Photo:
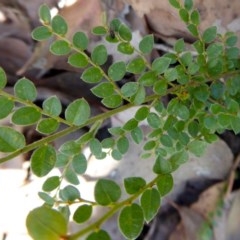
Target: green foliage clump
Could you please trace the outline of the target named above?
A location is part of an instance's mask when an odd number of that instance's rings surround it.
[[[234,33],[228,32],[222,35],[218,34],[216,27],[210,27],[203,32],[199,31],[200,17],[199,12],[193,8],[193,0],[185,0],[183,5],[179,0],[169,0],[170,4],[179,11],[179,15],[196,41],[191,45],[192,51],[186,51],[186,45],[183,39],[179,39],[174,46],[174,52],[165,54],[148,63],[146,56],[155,48],[153,35],[144,36],[137,48],[131,44],[132,36],[131,30],[117,19],[113,19],[109,24],[105,23],[92,29],[92,33],[103,37],[108,42],[117,46],[117,50],[124,55],[136,55],[127,62],[121,61],[113,62],[105,72],[103,65],[108,61],[108,50],[104,44],[97,45],[89,56],[87,52],[89,41],[88,37],[83,31],[76,32],[71,40],[67,39],[68,25],[62,17],[56,14],[52,19],[49,8],[45,5],[41,6],[39,12],[42,25],[32,32],[32,37],[39,41],[54,38],[49,51],[58,56],[66,55],[71,66],[83,69],[81,80],[92,85],[91,91],[109,111],[93,117],[90,106],[86,99],[77,99],[69,104],[64,112],[64,118],[60,117],[62,106],[58,96],[50,97],[44,101],[41,109],[33,103],[37,96],[37,90],[32,82],[24,77],[14,85],[14,95],[4,90],[7,82],[4,70],[0,68],[0,118],[2,119],[10,115],[12,123],[16,125],[35,125],[37,131],[44,135],[43,139],[27,145],[23,134],[11,128],[4,126],[0,126],[0,151],[7,154],[0,159],[1,164],[20,154],[33,151],[30,161],[32,172],[39,177],[47,176],[54,167],[62,167],[62,176],[50,176],[43,184],[39,197],[44,201],[44,205],[31,211],[27,218],[27,227],[30,234],[35,240],[42,239],[77,239],[83,236],[88,240],[100,239],[105,240],[111,239],[109,234],[101,228],[102,224],[115,213],[119,212],[118,225],[121,232],[126,239],[136,239],[141,232],[144,222],[152,221],[160,206],[162,197],[172,189],[173,181],[171,173],[188,160],[190,153],[200,156],[209,144],[217,140],[217,134],[230,129],[237,135],[240,131],[240,115],[239,106],[240,92],[239,49],[235,46],[237,39]],[[104,159],[109,153],[115,160],[121,160],[128,150],[130,141],[142,144],[144,136],[140,126],[141,121],[147,121],[151,130],[147,136],[143,146],[142,158],[154,158],[155,162],[152,169],[156,176],[149,182],[138,176],[130,176],[124,179],[123,190],[115,181],[101,177],[96,183],[94,190],[95,202],[82,198],[77,186],[79,184],[78,175],[84,174],[87,168],[87,158],[81,151],[88,145],[92,154],[98,159]],[[113,137],[99,141],[95,136],[103,121],[133,106],[140,106],[135,116],[119,127],[110,128],[109,132]],[[67,229],[70,213],[76,223],[81,224],[92,218],[93,209],[101,205],[107,212],[95,222],[75,233],[69,233]],[[86,126],[90,128],[89,132],[75,140],[67,141],[57,150],[50,143],[59,138]],[[133,82],[127,82],[120,86],[118,82],[122,80],[127,72],[134,74],[137,80]],[[161,99],[171,93],[171,99],[165,106]],[[73,213],[69,207],[73,204],[79,204]],[[67,180],[69,185],[62,187],[63,179]],[[66,126],[63,130],[58,131],[60,123]],[[129,196],[122,200],[122,190]],[[198,53],[193,57],[192,50]]]

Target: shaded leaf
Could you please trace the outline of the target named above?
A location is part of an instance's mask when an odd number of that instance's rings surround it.
[[[125,178],[124,181],[124,185],[125,189],[128,194],[134,194],[136,193],[146,185],[146,181],[143,178],[139,177],[128,177],[130,178]]]
[[[90,67],[84,70],[84,71],[81,77],[83,81],[87,82],[88,83],[97,83],[101,80],[103,76],[101,70],[99,68],[95,67],[91,66],[93,67]]]
[[[87,160],[84,154],[80,153],[81,154],[75,155],[74,156],[72,160],[72,165],[73,169],[77,174],[81,174],[85,173],[85,172],[87,168]]]
[[[122,104],[122,100],[121,96],[117,95],[118,94],[115,94],[111,95],[107,97],[106,97],[101,101],[106,107],[110,108],[114,108],[118,107]]]
[[[65,112],[65,116],[66,120],[74,124],[75,125],[79,126],[85,123],[86,123],[90,116],[90,112],[91,110],[89,105],[87,101],[86,100],[82,98],[83,99],[78,99],[69,104]]]
[[[30,125],[34,124],[41,118],[41,114],[36,108],[32,107],[22,107],[18,109],[13,113],[11,120],[14,124],[21,125]]]
[[[45,191],[48,192],[52,191],[57,188],[60,184],[60,177],[58,176],[54,176],[47,178],[43,184],[42,188],[44,192]]]
[[[55,148],[49,145],[45,145],[40,147],[34,151],[31,157],[31,168],[34,174],[39,177],[42,177],[46,175],[54,168],[56,161],[56,153]]]
[[[152,34],[151,35],[147,35],[143,37],[144,38],[140,41],[139,46],[139,48],[142,53],[147,54],[151,53],[152,50],[154,45],[154,38]]]
[[[92,61],[96,64],[99,65],[103,65],[107,60],[107,58],[108,56],[106,47],[103,45],[99,45],[95,47],[92,52],[91,57]]]
[[[0,151],[3,152],[13,152],[24,147],[26,143],[25,144],[25,140],[24,135],[9,127],[5,127],[1,126],[0,129]]]
[[[75,33],[74,33],[72,42],[73,42],[74,47],[78,48],[78,49],[82,50],[82,51],[87,49],[89,41],[88,38],[84,32],[77,32]]]
[[[96,184],[94,189],[94,193],[95,199],[96,200],[98,204],[105,206],[115,202],[120,198],[121,194],[121,190],[119,186],[114,181],[107,179],[99,179]]]
[[[89,235],[86,240],[101,240],[99,239],[104,240],[111,240],[110,236],[109,235],[106,231],[102,230],[98,230],[97,232],[94,232]]]
[[[115,81],[117,81],[121,80],[124,76],[126,72],[126,66],[124,62],[123,61],[119,61],[114,63],[109,67],[108,72],[109,77]]]
[[[7,82],[6,74],[2,67],[0,67],[0,89],[2,89],[6,86]]]
[[[14,107],[14,101],[4,96],[0,96],[0,110],[1,108],[0,115],[0,119],[2,119],[8,116],[12,111]]]
[[[52,118],[45,118],[47,119],[43,119],[39,121],[37,127],[37,131],[44,134],[49,134],[53,133],[58,130],[59,124],[60,123],[56,120]]]
[[[43,110],[50,115],[56,116],[60,115],[60,114],[62,110],[62,106],[60,101],[58,97],[56,96],[52,96],[44,100],[43,105]]]
[[[34,101],[37,97],[37,91],[34,84],[29,80],[25,78],[20,78],[14,86],[14,92],[16,96],[24,100]]]
[[[79,190],[76,187],[69,185],[60,190],[59,195],[63,201],[71,201],[71,202],[75,200],[80,198],[80,194]]]
[[[73,215],[73,220],[78,223],[82,223],[86,221],[91,217],[92,213],[92,206],[90,205],[85,204],[80,206],[76,209],[76,210]]]
[[[174,184],[172,175],[170,174],[162,174],[160,175],[159,176],[157,182],[157,187],[159,192],[161,196],[164,196],[172,190]]]

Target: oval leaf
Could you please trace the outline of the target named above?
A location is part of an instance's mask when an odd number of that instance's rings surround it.
[[[140,200],[141,206],[143,210],[144,217],[146,222],[149,223],[154,217],[157,213],[160,206],[161,200],[159,192],[154,188],[152,189],[148,189],[144,191],[142,195]]]
[[[140,234],[143,228],[144,220],[143,211],[141,207],[138,204],[134,203],[132,205],[124,207],[120,213],[118,221],[119,227],[122,234],[128,239],[136,239]]]
[[[145,54],[151,53],[152,50],[154,45],[154,39],[152,33],[151,35],[147,35],[140,41],[139,46],[140,51]]]
[[[52,96],[50,97],[45,100],[44,99],[43,106],[43,110],[50,115],[57,116],[59,116],[62,111],[62,106],[60,101],[58,97],[54,96]]]
[[[56,152],[53,146],[47,145],[48,146],[44,146],[40,147],[34,151],[31,157],[31,168],[34,174],[39,177],[42,177],[46,175],[52,170],[55,165],[56,161]]]
[[[37,126],[37,131],[44,134],[49,134],[53,133],[58,130],[59,124],[60,123],[56,120],[52,118],[46,118],[48,119],[44,119],[40,120]]]
[[[170,192],[173,187],[174,181],[173,183],[173,178],[171,174],[163,174],[159,175],[157,182],[157,187],[159,192],[161,196],[165,196],[166,194]]]
[[[18,109],[13,113],[13,114],[11,119],[14,124],[21,125],[30,125],[34,124],[41,118],[41,114],[36,108],[32,107],[22,107]]]
[[[25,78],[21,78],[23,79],[18,80],[16,84],[14,86],[14,92],[16,96],[24,100],[34,101],[36,99],[37,95],[37,91],[33,83],[29,80]]]
[[[89,40],[88,39],[88,38],[84,32],[76,32],[73,37],[73,43],[74,47],[78,48],[78,49],[82,50],[82,51],[87,49]]]
[[[78,99],[69,104],[65,112],[65,116],[66,120],[78,126],[83,124],[86,123],[90,116],[90,111],[91,111],[90,107],[88,103],[85,99],[81,98],[83,99]]]
[[[125,189],[128,194],[134,194],[136,193],[142,188],[146,185],[146,181],[143,178],[139,177],[128,177],[130,178],[125,178],[124,181],[124,185]]]
[[[106,107],[110,108],[114,108],[118,107],[122,104],[122,100],[121,96],[117,95],[118,94],[115,94],[111,95],[107,97],[106,97],[101,101]]]
[[[53,42],[50,46],[50,52],[57,56],[66,55],[71,52],[71,48],[69,44],[69,43],[63,40],[57,40]]]
[[[109,235],[106,231],[102,230],[99,230],[99,231],[92,233],[88,236],[86,240],[111,240],[110,236]]]
[[[93,50],[91,56],[92,61],[96,64],[99,65],[103,65],[107,60],[108,55],[107,54],[107,50],[105,46],[103,45],[98,45],[100,46],[96,46]]]
[[[39,11],[39,15],[40,19],[44,22],[42,23],[49,24],[51,21],[51,13],[49,7],[45,4],[44,4],[40,6]]]
[[[57,211],[45,206],[42,206],[31,211],[28,215],[26,221],[27,228],[30,235],[33,239],[38,240],[46,239],[51,240],[58,240],[65,237],[67,233],[67,223],[65,219],[62,214]]]
[[[105,206],[117,201],[120,197],[121,195],[121,190],[119,186],[113,181],[108,179],[101,179],[97,181],[97,182],[94,189],[94,194],[96,202],[101,205]]]
[[[108,70],[108,73],[109,77],[115,81],[117,81],[121,80],[124,76],[126,72],[126,66],[124,62],[122,61],[118,62],[116,62],[111,65]]]
[[[3,152],[12,152],[22,148],[25,146],[25,139],[23,135],[15,130],[9,127],[0,127],[0,151]]]
[[[4,72],[3,68],[0,67],[0,89],[2,89],[6,86],[7,80],[5,70]]]
[[[51,37],[52,35],[52,33],[48,27],[44,26],[40,26],[38,27],[33,30],[31,36],[32,34],[32,38],[38,41],[42,41],[47,39]]]
[[[80,206],[76,209],[76,210],[73,215],[73,220],[78,223],[82,223],[86,221],[91,217],[92,211],[92,206],[90,205],[85,204]]]
[[[62,36],[63,36],[67,33],[68,29],[68,28],[67,24],[65,20],[62,16],[58,15],[54,16],[51,23],[52,29],[54,32]]]
[[[60,190],[60,193],[59,194],[62,200],[67,201],[73,202],[75,200],[80,198],[80,194],[79,190],[76,187],[69,185]]]
[[[0,96],[0,110],[1,108],[0,115],[0,119],[2,119],[8,116],[12,111],[14,107],[14,102],[10,99],[4,96]]]
[[[72,160],[72,165],[73,169],[77,174],[81,174],[85,173],[85,172],[87,168],[87,161],[85,155],[81,153],[82,154],[75,155]]]
[[[87,66],[88,64],[88,60],[86,56],[84,54],[80,53],[75,53],[71,55],[70,55],[68,59],[68,63],[74,67],[81,68],[83,68]]]
[[[86,69],[85,69],[81,77],[83,81],[87,82],[88,83],[97,83],[102,80],[103,75],[100,69],[96,67],[90,67]]]
[[[43,191],[49,192],[54,190],[55,189],[59,186],[61,181],[60,182],[60,177],[58,176],[54,176],[47,178],[42,187]]]

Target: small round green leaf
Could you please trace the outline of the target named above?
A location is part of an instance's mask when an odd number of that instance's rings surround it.
[[[179,39],[175,42],[174,46],[174,50],[178,53],[181,53],[185,51],[185,43],[183,38],[180,39]]]
[[[119,186],[114,181],[107,179],[99,179],[96,184],[94,190],[94,194],[96,202],[101,205],[105,206],[115,202],[120,198],[121,194],[121,190]]]
[[[193,0],[184,0],[184,4],[185,10],[186,8],[189,12],[192,8],[193,6]]]
[[[207,28],[203,33],[202,37],[204,42],[209,43],[211,42],[216,38],[217,34],[217,28],[216,26],[212,26],[212,27]]]
[[[25,139],[23,135],[12,128],[8,127],[0,127],[0,151],[3,152],[13,152],[24,147],[25,145]]]
[[[170,174],[162,174],[160,175],[159,176],[157,182],[157,187],[159,192],[161,196],[165,196],[166,194],[170,192],[173,187],[174,184],[172,175]]]
[[[208,144],[206,142],[199,140],[194,140],[188,144],[188,150],[192,153],[198,157],[202,156],[205,151]]]
[[[50,115],[57,116],[59,116],[62,111],[62,106],[60,101],[58,97],[56,96],[52,96],[44,100],[43,105],[43,110]]]
[[[18,109],[13,113],[11,120],[14,124],[21,125],[31,125],[36,123],[41,118],[41,114],[36,108],[32,107],[22,107]]]
[[[182,7],[179,11],[179,15],[182,21],[185,21],[183,22],[188,23],[189,19],[189,14],[188,10],[187,10],[183,8]]]
[[[198,33],[199,34],[197,26],[194,24],[191,23],[187,25],[187,27],[189,31],[194,37],[198,37]]]
[[[38,195],[45,203],[46,204],[50,206],[53,206],[55,201],[53,197],[51,197],[48,193],[44,192],[38,192]]]
[[[118,161],[119,160],[121,160],[123,156],[122,155],[117,149],[113,149],[111,153],[112,158]]]
[[[121,24],[118,29],[118,32],[121,38],[126,41],[129,42],[130,42],[132,38],[132,34],[130,29],[124,24]]]
[[[179,9],[181,6],[179,2],[179,0],[169,0],[169,2],[171,5],[172,6],[175,8]]]
[[[164,174],[168,173],[172,171],[172,167],[170,161],[165,159],[160,156],[159,155],[155,161],[153,168],[153,171],[157,174]]]
[[[157,214],[160,207],[161,201],[160,195],[158,191],[154,188],[150,189],[148,189],[144,191],[140,199],[140,204],[143,210],[144,218],[147,223],[149,223],[156,215]]]
[[[134,203],[132,205],[124,207],[121,211],[119,217],[118,222],[121,233],[123,234],[125,238],[130,239],[136,239],[140,234],[143,228],[144,220],[143,211],[141,207],[138,204]]]
[[[50,192],[57,188],[60,184],[60,177],[58,176],[53,176],[48,178],[47,178],[42,187],[43,191]]]
[[[190,16],[190,18],[193,24],[197,26],[198,25],[200,24],[200,15],[198,10],[193,10]]]
[[[118,107],[122,104],[122,100],[121,96],[117,95],[118,94],[115,94],[111,95],[107,97],[106,97],[101,101],[106,107],[110,108],[114,108]]]
[[[76,209],[76,210],[73,215],[73,219],[75,222],[80,224],[81,223],[85,222],[91,217],[92,213],[92,206],[90,205],[85,204],[80,206]]]
[[[52,29],[54,32],[62,36],[66,35],[67,31],[68,31],[68,27],[66,22],[64,18],[62,16],[58,15],[54,16],[51,23]]]
[[[62,214],[55,210],[45,206],[41,206],[43,207],[36,208],[29,213],[26,220],[26,223],[29,234],[33,239],[38,240],[46,239],[51,240],[58,240],[65,237],[67,233],[67,222],[65,218],[64,218]]]
[[[73,140],[69,140],[71,141],[68,141],[61,145],[61,147],[59,149],[60,152],[65,154],[66,155],[72,156],[78,154],[79,154],[80,150],[81,150],[81,146],[75,141]]]
[[[96,35],[103,35],[107,34],[107,29],[105,27],[101,26],[97,26],[92,29],[92,33]]]
[[[74,156],[72,160],[72,165],[73,169],[77,174],[81,174],[85,173],[85,172],[87,168],[87,162],[86,158],[84,154],[80,153],[81,154],[75,155]]]
[[[139,87],[139,84],[136,82],[128,82],[124,84],[121,88],[121,92],[124,97],[130,97],[135,95],[136,94]]]
[[[45,4],[44,4],[40,6],[39,11],[39,15],[40,19],[44,22],[42,23],[49,24],[51,21],[51,13],[49,7]]]
[[[2,67],[0,67],[0,89],[2,89],[6,86],[7,82],[7,79],[6,74]]]
[[[140,190],[146,185],[146,181],[143,178],[139,177],[128,177],[130,178],[125,178],[124,181],[124,185],[125,189],[128,194],[134,194],[138,192]]]
[[[139,105],[143,103],[145,101],[146,93],[144,86],[140,86],[138,89],[138,90],[135,95],[136,96],[132,96],[134,97],[133,101],[135,105]]]
[[[57,40],[53,42],[50,46],[50,52],[57,56],[66,55],[71,52],[71,48],[69,44],[69,43],[64,40]]]
[[[45,145],[47,146],[42,146],[35,150],[33,153],[31,157],[31,168],[34,174],[39,177],[42,177],[46,175],[54,168],[56,161],[56,152],[54,148],[50,145]]]
[[[100,156],[102,153],[102,146],[99,140],[95,138],[92,138],[89,143],[89,146],[92,154],[96,156]]]
[[[155,72],[156,71],[157,74],[161,74],[165,72],[168,68],[171,62],[171,59],[166,57],[158,57],[160,58],[156,58],[153,62],[152,64],[152,68]]]
[[[123,125],[123,129],[126,131],[130,131],[134,129],[138,126],[138,121],[135,119],[133,118],[129,120]]]
[[[95,64],[100,65],[104,65],[102,64],[106,63],[108,56],[106,47],[103,45],[99,45],[95,47],[92,52],[91,57],[92,60]]]
[[[52,118],[45,118],[47,119],[43,119],[39,121],[37,127],[37,131],[44,134],[49,134],[53,133],[57,131],[59,126],[59,122],[56,120]]]
[[[87,238],[86,240],[101,240],[99,239],[104,240],[111,240],[110,236],[109,235],[106,231],[102,230],[99,230],[99,231],[91,233]]]
[[[128,151],[129,147],[129,142],[127,138],[128,137],[123,136],[118,139],[116,145],[117,143],[117,148],[120,153],[123,154],[124,154]]]
[[[134,74],[139,74],[143,72],[145,70],[146,66],[145,62],[144,61],[141,57],[138,57],[134,59],[129,62],[127,66],[127,71]]]
[[[73,42],[72,40],[74,47],[75,47],[83,51],[84,50],[86,50],[88,46],[89,41],[88,38],[84,32],[76,32],[73,36]]]
[[[139,45],[139,49],[142,53],[147,54],[151,53],[152,50],[154,45],[154,38],[152,34],[150,35],[143,36],[145,37],[140,41]]]
[[[135,119],[138,121],[142,121],[147,118],[148,115],[150,110],[149,111],[149,107],[145,106],[144,106],[140,108],[139,108],[135,114]]]
[[[4,96],[0,96],[0,110],[1,108],[0,115],[0,119],[2,119],[8,116],[12,111],[14,107],[14,101]]]
[[[112,84],[108,82],[105,82],[101,83],[91,89],[92,92],[95,96],[103,98],[113,94],[114,92],[114,88],[113,84]]]
[[[77,175],[73,169],[72,170],[72,165],[70,165],[66,168],[65,169],[65,173],[64,178],[70,183],[74,185],[78,185],[80,182]]]
[[[83,81],[87,82],[88,83],[97,83],[102,80],[103,75],[100,69],[96,67],[92,67],[94,66],[90,67],[85,70],[84,71],[81,77]]]
[[[37,40],[38,41],[42,41],[47,39],[51,37],[52,36],[52,32],[51,31],[48,27],[44,26],[40,26],[36,28],[32,31],[32,33],[31,34],[33,39]]]
[[[80,53],[75,53],[71,54],[68,58],[68,63],[74,67],[81,68],[82,68],[86,67],[88,65],[88,61],[87,57],[84,54]]]
[[[108,70],[108,73],[109,77],[115,81],[119,81],[119,80],[123,79],[124,76],[126,72],[126,66],[124,62],[122,61],[118,62],[116,62],[111,65]]]
[[[14,86],[14,92],[16,96],[24,100],[34,101],[36,99],[37,95],[37,91],[33,83],[29,80],[25,78],[21,78],[21,79],[17,81],[17,82]]]
[[[142,141],[144,136],[142,131],[140,127],[137,127],[131,131],[131,136],[133,140],[136,144],[138,144]]]
[[[150,127],[155,128],[159,128],[161,124],[160,118],[156,113],[152,112],[150,113],[149,113],[147,117],[147,121],[150,126]]]
[[[69,185],[67,186],[62,189],[61,189],[59,194],[62,200],[67,201],[71,201],[71,202],[75,200],[80,198],[80,194],[79,190],[76,187]]]
[[[122,53],[128,55],[129,55],[133,54],[134,50],[133,46],[129,43],[127,42],[122,42],[118,44],[117,50]]]
[[[79,126],[87,122],[88,118],[89,120],[91,110],[89,105],[87,101],[86,100],[82,98],[83,99],[78,99],[69,104],[65,112],[65,116],[66,120],[70,122],[75,125]]]

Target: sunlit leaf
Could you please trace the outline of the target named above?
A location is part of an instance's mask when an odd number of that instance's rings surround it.
[[[134,203],[132,205],[124,207],[121,211],[119,217],[118,222],[121,233],[123,234],[125,238],[130,239],[136,239],[140,234],[142,230],[144,222],[143,210],[142,209],[138,204]]]
[[[24,100],[34,101],[36,99],[37,95],[37,91],[33,83],[29,80],[25,78],[20,78],[14,86],[14,92],[16,96]]]
[[[36,208],[29,213],[26,220],[26,224],[27,226],[28,232],[33,239],[38,240],[46,239],[51,240],[58,240],[63,237],[66,236],[67,232],[67,222],[63,216],[62,214],[57,211],[45,206],[41,206],[43,207]]]

